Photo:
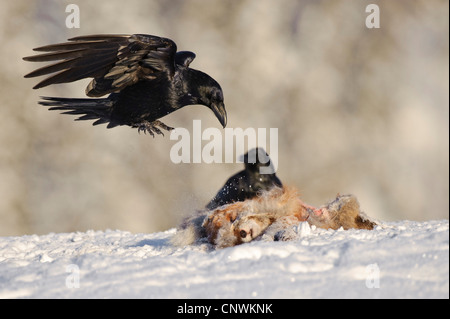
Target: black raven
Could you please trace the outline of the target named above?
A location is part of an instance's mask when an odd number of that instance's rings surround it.
[[[177,45],[170,39],[144,34],[132,35],[93,35],[70,38],[69,42],[38,47],[33,50],[47,52],[34,56],[24,57],[23,60],[37,62],[63,60],[38,69],[26,75],[26,78],[55,73],[37,84],[34,89],[40,88],[53,84],[71,82],[86,78],[93,78],[85,90],[88,97],[99,97],[110,94],[107,98],[72,98],[42,97],[41,105],[50,106],[50,110],[62,110],[64,114],[80,115],[76,120],[96,120],[93,125],[108,123],[107,127],[111,128],[120,125],[128,125],[144,132],[162,134],[161,129],[171,130],[172,128],[159,121],[160,118],[187,105],[201,104],[206,106],[212,110],[222,125],[226,126],[227,116],[223,100],[223,93],[219,84],[207,74],[189,67],[195,56],[194,52],[186,51],[177,52]]]
[[[212,210],[223,205],[252,198],[256,196],[263,191],[269,190],[274,187],[278,187],[282,188],[282,183],[276,175],[275,173],[269,174],[262,174],[259,169],[272,165],[269,157],[263,148],[255,148],[246,153],[243,157],[245,169],[239,172],[228,179],[224,186],[220,189],[216,195],[206,206],[207,210]]]

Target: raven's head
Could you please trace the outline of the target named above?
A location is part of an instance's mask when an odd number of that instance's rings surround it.
[[[188,93],[190,100],[189,104],[200,104],[206,106],[212,110],[223,127],[225,128],[227,123],[227,115],[224,103],[224,99],[222,90],[219,84],[212,78],[208,75],[200,71],[192,69],[189,69],[190,76],[189,77],[188,84],[189,86]]]
[[[270,158],[266,151],[262,148],[261,147],[257,147],[252,149],[245,154],[240,157],[240,160],[245,163],[245,169],[254,172],[260,171],[258,170],[262,167],[269,166],[271,165]]]

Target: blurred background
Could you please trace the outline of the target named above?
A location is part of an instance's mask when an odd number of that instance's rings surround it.
[[[73,36],[103,33],[146,33],[172,38],[179,50],[192,50],[198,55],[191,67],[204,71],[217,80],[223,88],[228,116],[228,128],[278,128],[278,175],[284,184],[297,186],[308,204],[321,205],[339,193],[355,193],[366,214],[382,221],[449,219],[449,4],[447,0],[370,1],[228,0],[126,0],[71,1],[51,0],[14,0],[0,2],[0,193],[0,236],[93,230],[118,229],[134,232],[155,232],[175,227],[184,215],[204,206],[230,176],[243,168],[243,164],[174,164],[170,159],[170,149],[177,142],[161,136],[152,138],[126,126],[107,130],[105,125],[92,127],[92,121],[74,122],[74,117],[51,112],[36,103],[41,96],[83,97],[88,80],[32,90],[38,79],[24,79],[23,75],[44,64],[24,62],[21,58],[33,54],[32,47],[61,42]],[[200,119],[203,127],[221,127],[212,112],[202,106],[190,106],[163,118],[166,124],[191,130],[193,119]],[[80,29],[68,29],[65,24],[67,4],[76,3],[80,9]],[[376,3],[380,9],[380,29],[366,29],[366,5]]]

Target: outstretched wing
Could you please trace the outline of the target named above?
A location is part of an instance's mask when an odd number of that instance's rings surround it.
[[[53,74],[37,84],[34,89],[41,88],[53,84],[71,82],[86,78],[94,78],[86,89],[87,96],[98,97],[112,92],[116,92],[141,80],[152,80],[163,73],[172,78],[175,71],[175,64],[176,44],[170,39],[149,35],[136,34],[132,35],[98,35],[82,36],[69,39],[69,42],[44,46],[33,50],[47,52],[47,53],[22,58],[31,62],[59,61],[59,62],[40,68],[24,76],[28,77],[35,77],[49,74]]]

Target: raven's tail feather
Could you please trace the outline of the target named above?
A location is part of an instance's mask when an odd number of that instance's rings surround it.
[[[107,128],[111,128],[120,124],[111,120],[111,114],[113,102],[107,98],[98,99],[76,98],[43,97],[41,97],[43,101],[39,101],[39,105],[50,106],[49,110],[63,110],[62,114],[81,115],[75,120],[97,120],[92,124],[95,125],[109,123]]]

